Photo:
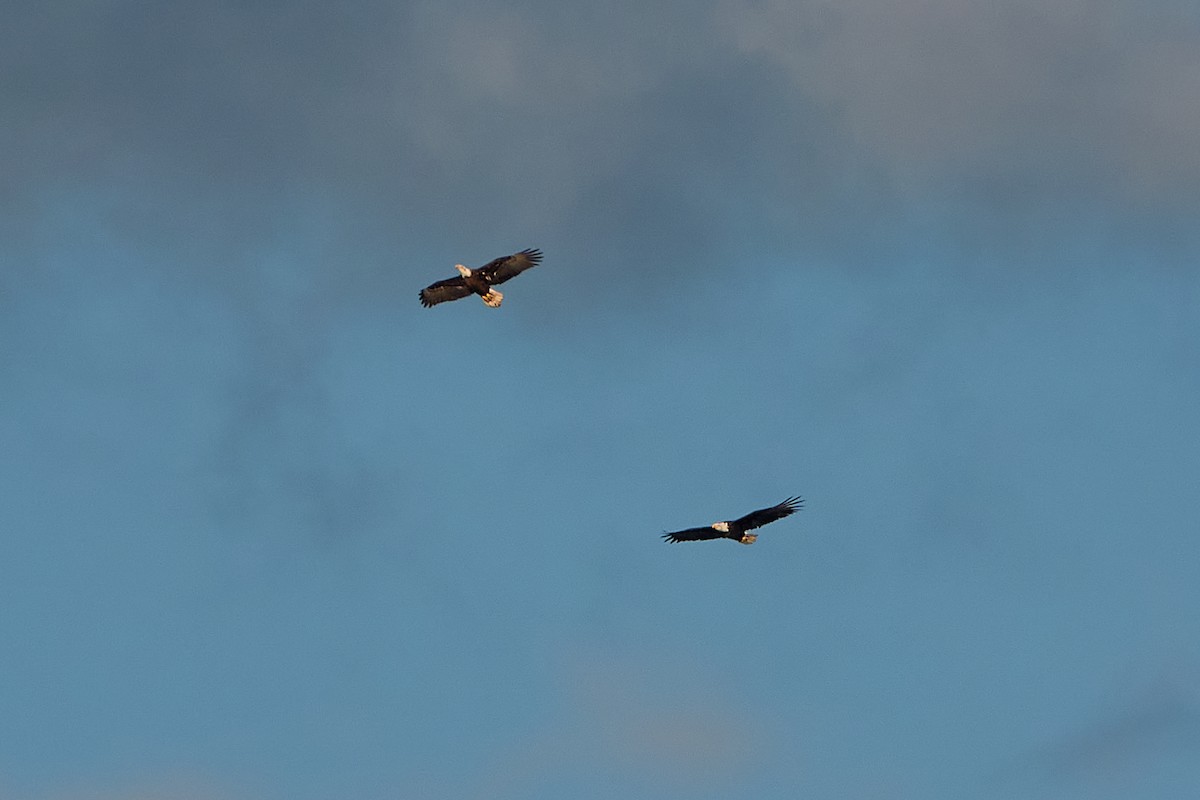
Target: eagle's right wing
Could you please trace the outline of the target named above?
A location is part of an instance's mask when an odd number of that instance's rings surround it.
[[[426,307],[430,307],[438,303],[455,300],[468,296],[472,293],[463,278],[461,276],[439,281],[434,283],[422,290],[419,295],[421,304]]]
[[[721,538],[725,535],[710,526],[687,529],[675,532],[663,533],[662,538],[668,542],[673,543],[692,541],[708,540]]]

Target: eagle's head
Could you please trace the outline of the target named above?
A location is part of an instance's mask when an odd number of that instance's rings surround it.
[[[460,264],[456,264],[455,267],[460,274],[463,278],[469,278],[472,274],[472,270],[465,266]]]
[[[725,521],[721,522],[716,522],[711,525],[712,528],[722,533],[729,533],[729,523]]]

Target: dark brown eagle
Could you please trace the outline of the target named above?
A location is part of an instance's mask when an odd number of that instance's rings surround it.
[[[662,538],[671,543],[728,538],[747,545],[754,543],[759,535],[747,532],[788,516],[802,508],[803,500],[799,497],[791,497],[775,506],[754,511],[736,520],[717,522],[707,527],[694,528],[663,534]]]
[[[427,308],[439,303],[455,300],[474,294],[479,295],[487,306],[497,308],[502,304],[503,294],[491,287],[502,283],[539,264],[542,258],[541,250],[527,249],[512,255],[495,259],[482,267],[473,270],[461,264],[455,265],[461,276],[435,282],[422,290],[419,295],[421,304]]]

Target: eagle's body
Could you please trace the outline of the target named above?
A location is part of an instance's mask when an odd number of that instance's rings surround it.
[[[728,538],[749,545],[757,539],[757,535],[748,532],[790,515],[802,507],[803,501],[800,497],[791,497],[776,506],[755,511],[736,520],[717,522],[707,527],[694,528],[663,534],[663,538],[670,543]]]
[[[442,302],[456,300],[474,294],[479,295],[485,304],[493,308],[500,307],[504,295],[492,288],[539,264],[542,258],[541,250],[527,249],[515,254],[495,259],[484,266],[473,270],[461,264],[454,265],[460,273],[459,277],[438,281],[423,289],[419,295],[422,306],[429,307]]]

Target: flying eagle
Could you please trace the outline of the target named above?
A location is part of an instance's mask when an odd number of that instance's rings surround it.
[[[474,294],[480,295],[484,303],[491,308],[499,308],[504,295],[491,287],[502,283],[539,264],[543,255],[539,249],[527,249],[512,255],[495,259],[484,266],[473,270],[461,264],[454,265],[461,276],[435,282],[422,290],[419,295],[421,304],[427,308],[442,302],[455,300]]]
[[[803,500],[799,497],[791,497],[775,506],[754,511],[736,520],[730,521],[715,522],[711,526],[694,528],[663,534],[662,538],[671,543],[728,538],[747,545],[754,543],[759,535],[747,532],[788,516],[802,508]]]

